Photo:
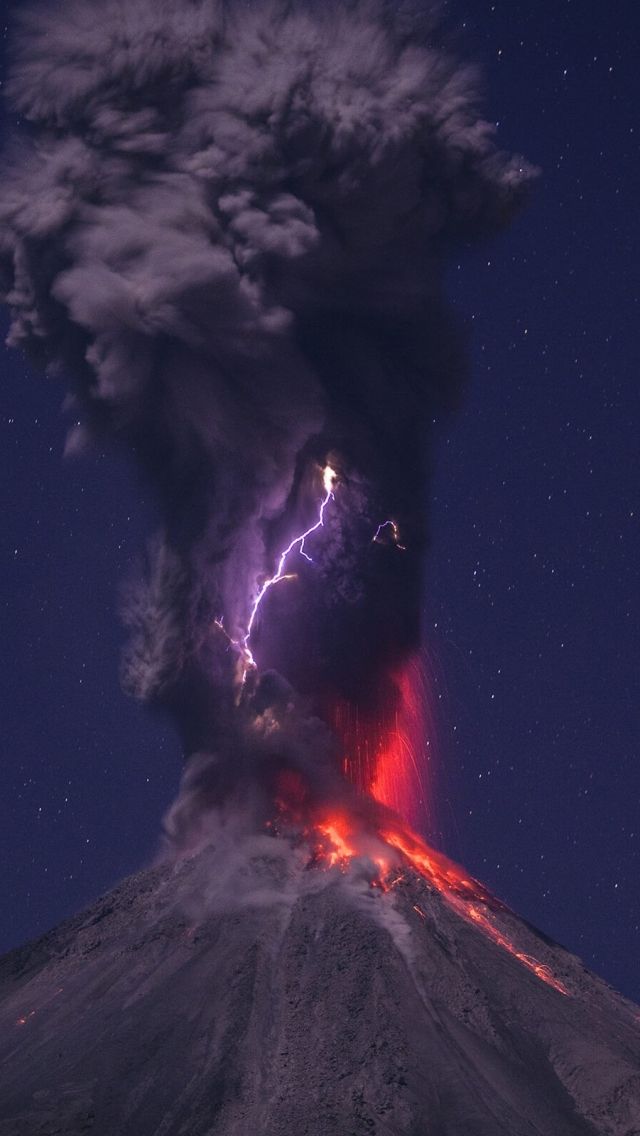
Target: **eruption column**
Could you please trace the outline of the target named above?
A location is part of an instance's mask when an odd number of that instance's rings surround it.
[[[502,229],[525,198],[533,173],[523,160],[497,150],[492,127],[479,115],[474,73],[452,55],[430,7],[411,0],[347,0],[343,3],[267,0],[69,0],[64,4],[23,4],[10,81],[11,120],[28,126],[0,181],[0,297],[11,310],[10,340],[50,373],[70,375],[73,392],[69,453],[111,436],[130,449],[156,491],[162,526],[157,553],[126,614],[132,632],[122,671],[127,692],[172,712],[187,751],[187,770],[167,827],[175,847],[197,840],[213,810],[259,800],[275,810],[277,773],[296,773],[304,788],[295,816],[299,830],[341,836],[340,860],[355,846],[348,827],[356,829],[374,861],[413,857],[447,890],[475,899],[479,891],[418,841],[387,806],[408,807],[394,780],[414,781],[410,691],[398,677],[419,649],[431,425],[458,400],[467,370],[459,327],[444,294],[446,255]],[[295,530],[311,455],[339,453],[341,490],[335,528],[315,571],[300,574],[300,587],[277,597],[278,624],[264,640],[264,671],[238,699],[237,667],[212,618],[222,611],[245,674],[256,666],[250,642],[265,595],[284,579],[294,550],[308,561],[307,540],[323,526],[337,475],[327,464],[317,519],[283,548],[272,576],[274,535]],[[336,765],[336,743],[318,709],[330,702],[368,723],[389,693],[376,737],[357,789]]]

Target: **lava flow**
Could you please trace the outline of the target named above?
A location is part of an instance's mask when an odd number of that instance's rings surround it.
[[[414,870],[464,919],[479,928],[495,943],[544,982],[563,995],[568,997],[569,991],[547,966],[518,948],[496,924],[496,914],[509,914],[508,908],[459,865],[431,847],[405,823],[403,819],[368,794],[358,794],[352,807],[342,806],[325,812],[313,802],[301,774],[288,769],[279,775],[276,795],[277,819],[268,826],[273,832],[302,840],[311,848],[310,866],[337,868],[346,872],[355,859],[370,866],[370,885],[387,893],[406,879],[408,870]],[[426,914],[419,906],[413,905],[418,916],[425,922]]]
[[[458,914],[481,929],[489,938],[544,982],[564,996],[569,996],[569,991],[547,966],[521,950],[495,925],[495,912],[508,912],[507,908],[480,883],[447,857],[431,848],[399,818],[392,818],[378,830],[376,837],[368,836],[351,828],[348,816],[343,813],[316,823],[316,831],[321,839],[314,851],[314,859],[330,867],[337,866],[346,871],[351,860],[357,857],[369,860],[379,873],[371,879],[372,886],[388,892],[405,878],[402,869],[413,868],[440,894]],[[422,920],[427,920],[424,911],[415,904],[414,909]]]

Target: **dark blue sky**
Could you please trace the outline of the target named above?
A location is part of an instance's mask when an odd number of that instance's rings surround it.
[[[639,171],[635,51],[640,22],[634,3],[619,3],[605,15],[602,4],[562,0],[528,4],[471,0],[461,5],[464,53],[485,65],[489,109],[507,149],[520,150],[543,171],[533,202],[507,235],[451,265],[450,295],[472,326],[473,377],[465,406],[441,431],[432,508],[433,545],[425,597],[426,620],[442,696],[437,798],[442,845],[524,916],[574,951],[623,992],[640,999],[640,771],[638,763],[638,482],[638,295],[635,197]],[[118,659],[123,636],[116,617],[119,589],[154,526],[153,509],[124,459],[112,454],[63,463],[62,389],[30,373],[19,356],[3,353],[0,421],[6,468],[2,481],[3,591],[5,666],[1,690],[5,788],[0,800],[0,949],[7,948],[57,922],[152,857],[163,812],[176,789],[181,757],[169,725],[126,700],[118,686]]]

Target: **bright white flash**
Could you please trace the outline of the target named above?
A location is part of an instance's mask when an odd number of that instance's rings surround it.
[[[311,535],[324,526],[325,509],[334,496],[333,489],[338,474],[330,465],[326,465],[323,471],[324,496],[319,506],[318,518],[314,524],[301,534],[293,538],[280,555],[274,575],[263,582],[253,604],[247,626],[247,630],[240,644],[245,664],[243,676],[243,682],[248,669],[257,666],[250,647],[250,638],[262,601],[269,590],[280,581],[294,578],[295,573],[286,572],[286,566],[289,555],[295,550],[310,562],[312,559],[305,550],[305,542]]]
[[[295,578],[295,573],[287,570],[287,561],[294,551],[312,563],[312,558],[307,552],[305,546],[306,540],[324,526],[325,512],[327,507],[334,498],[334,488],[338,474],[328,463],[323,470],[323,484],[324,494],[319,504],[316,522],[303,532],[293,538],[280,554],[275,573],[263,582],[253,603],[244,636],[239,640],[232,639],[225,630],[222,619],[214,620],[215,624],[227,638],[229,643],[240,650],[242,662],[242,683],[244,684],[248,671],[256,667],[256,662],[250,646],[250,640],[262,602],[269,590],[281,581]],[[390,538],[398,549],[404,550],[405,546],[400,541],[400,533],[397,523],[390,518],[379,525],[372,541],[383,543],[383,532],[390,529]]]

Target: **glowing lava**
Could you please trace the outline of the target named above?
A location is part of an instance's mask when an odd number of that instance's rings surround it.
[[[488,914],[476,905],[467,904],[463,913],[471,920],[482,928],[491,939],[508,952],[543,981],[565,996],[569,996],[569,990],[552,973],[548,967],[526,953],[517,950],[513,944],[501,933],[491,920]]]
[[[404,861],[409,863],[441,894],[447,897],[453,896],[481,902],[496,908],[503,907],[481,883],[470,876],[458,865],[439,852],[431,848],[416,834],[398,820],[382,830],[380,834],[385,843],[399,852]]]
[[[326,858],[329,866],[337,866],[346,867],[351,859],[358,854],[354,845],[350,842],[346,833],[337,818],[333,818],[331,822],[318,824],[317,829],[320,834],[326,838],[327,842]]]
[[[432,742],[435,735],[434,715],[432,714],[421,659],[416,656],[407,662],[394,682],[399,695],[399,706],[395,709],[392,725],[383,732],[375,763],[375,770],[370,787],[371,796],[397,813],[408,823],[417,826],[429,817],[429,801],[425,780]]]
[[[349,828],[348,817],[340,814],[316,825],[317,830],[325,840],[325,846],[316,847],[315,861],[323,859],[327,867],[339,866],[345,872],[354,856],[365,857],[376,865],[379,874],[371,880],[372,885],[388,892],[406,878],[403,874],[397,874],[398,865],[410,866],[434,888],[461,917],[477,926],[496,944],[548,985],[564,996],[569,996],[569,991],[545,964],[517,948],[495,922],[495,912],[508,912],[507,908],[480,883],[447,857],[431,848],[398,819],[377,833],[377,841]],[[415,903],[413,909],[422,921],[427,922],[427,914]]]
[[[429,686],[426,680],[422,655],[414,655],[389,681],[389,706],[379,708],[377,713],[368,712],[343,700],[335,701],[328,712],[329,722],[342,743],[344,772],[352,784],[401,816],[406,823],[415,828],[433,828],[432,802],[428,782],[432,775],[431,755],[435,747],[436,717]]]

